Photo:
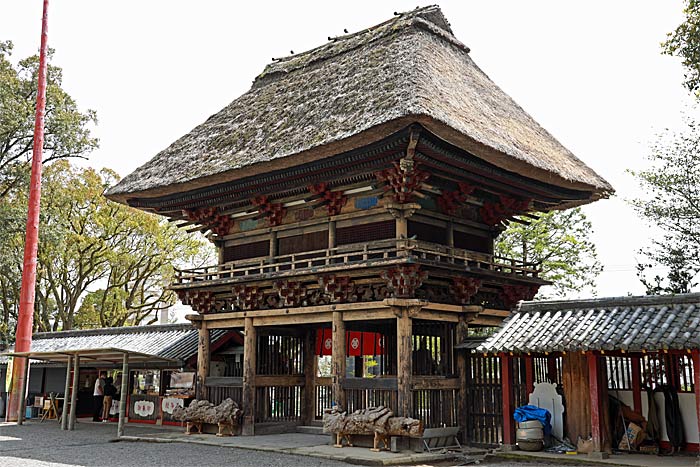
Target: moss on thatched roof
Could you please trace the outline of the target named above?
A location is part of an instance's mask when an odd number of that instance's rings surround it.
[[[469,57],[469,49],[456,39],[438,6],[431,6],[404,13],[369,29],[337,38],[318,48],[273,62],[257,77],[251,89],[108,190],[107,197],[124,202],[127,198],[159,196],[201,187],[327,157],[368,144],[417,122],[442,139],[504,169],[557,186],[592,191],[592,199],[610,194],[611,186],[564,147],[488,78]]]

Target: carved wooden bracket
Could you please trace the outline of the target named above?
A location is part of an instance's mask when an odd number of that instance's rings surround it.
[[[276,281],[273,288],[277,291],[281,301],[281,306],[292,307],[298,307],[302,305],[306,295],[306,289],[302,282],[295,281]]]
[[[410,265],[401,265],[382,272],[382,276],[387,282],[387,287],[392,296],[396,298],[414,298],[417,288],[420,288],[423,282],[427,277],[427,272],[421,270],[419,265],[414,264]]]
[[[500,293],[500,297],[504,306],[508,309],[512,309],[519,301],[524,300],[528,301],[533,299],[539,289],[540,285],[504,285]]]
[[[494,226],[499,224],[510,217],[528,210],[532,199],[515,199],[501,194],[497,202],[486,201],[480,210],[482,221],[488,225]]]
[[[286,213],[286,208],[280,203],[273,203],[269,201],[267,195],[261,195],[252,199],[251,201],[254,206],[258,208],[260,214],[268,220],[270,226],[276,226],[281,224],[284,216]]]
[[[476,187],[464,182],[459,182],[457,190],[449,191],[451,190],[443,190],[442,194],[437,199],[438,207],[445,213],[449,215],[454,215],[459,205],[465,202],[467,197],[475,191]]]
[[[393,162],[392,167],[383,170],[374,174],[380,182],[385,182],[384,191],[392,193],[390,195],[396,203],[403,204],[413,201],[423,182],[425,182],[430,176],[429,172],[417,169],[418,165],[412,159],[404,158],[397,162]]]
[[[200,313],[206,313],[210,312],[215,303],[214,294],[209,291],[186,291],[178,290],[177,293],[178,297],[183,304],[191,306],[194,310]]]
[[[347,202],[347,196],[341,191],[333,191],[328,188],[326,182],[308,186],[310,192],[319,196],[326,207],[329,215],[330,216],[338,215]]]
[[[450,291],[459,305],[468,305],[472,297],[475,296],[482,284],[482,280],[469,277],[458,277],[453,279],[453,283],[450,287]]]
[[[210,207],[208,208],[198,208],[193,210],[187,209],[183,211],[188,220],[199,223],[208,227],[218,236],[223,236],[228,234],[235,221],[227,215],[218,214],[218,208],[214,207]]]
[[[355,285],[349,276],[326,275],[318,278],[319,285],[322,287],[325,293],[330,299],[331,303],[344,303],[357,300],[355,293]]]
[[[264,299],[263,290],[256,286],[248,286],[238,285],[233,288],[235,305],[241,309],[246,310],[253,310],[260,309]]]

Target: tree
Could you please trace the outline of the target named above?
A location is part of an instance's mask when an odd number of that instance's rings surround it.
[[[19,61],[16,67],[10,60],[13,46],[11,41],[0,42],[0,200],[6,196],[21,183],[28,181],[33,139],[39,57],[35,55]],[[44,163],[67,157],[85,157],[98,146],[98,141],[90,135],[90,126],[97,123],[96,114],[91,109],[84,112],[79,111],[73,98],[62,89],[62,69],[49,63],[47,70],[47,80],[45,122]],[[50,63],[53,50],[49,50],[48,57]]]
[[[124,326],[157,319],[157,311],[173,305],[177,298],[167,287],[173,277],[173,264],[185,265],[209,251],[204,241],[181,231],[163,219],[107,200],[102,194],[117,178],[115,173],[106,169],[98,172],[93,169],[73,167],[67,160],[60,160],[46,168],[43,175],[44,202],[42,206],[36,289],[35,329],[39,331],[69,330],[78,327]],[[8,251],[7,255],[0,258],[0,269],[20,270],[24,231],[19,228],[0,239],[0,251]],[[10,219],[19,214],[15,211],[26,211],[26,192],[17,189],[0,202],[0,215],[5,211]],[[16,315],[19,288],[10,280],[5,287],[1,278],[0,285],[8,290],[3,299],[7,302],[8,316],[3,318],[7,332],[11,331]]]
[[[589,238],[592,228],[581,207],[571,209],[538,214],[538,219],[529,221],[529,224],[513,223],[497,238],[495,246],[496,254],[539,265],[542,269],[541,278],[554,282],[551,290],[553,296],[564,296],[568,293],[580,291],[587,287],[594,287],[596,278],[603,268],[598,260],[595,245]]]
[[[658,140],[651,148],[649,159],[650,169],[631,172],[637,179],[648,196],[633,200],[632,204],[640,215],[663,232],[662,240],[653,240],[652,245],[639,252],[649,260],[638,265],[638,276],[650,294],[669,293],[687,293],[697,285],[697,277],[700,270],[700,128],[695,121],[687,116],[686,127],[676,133],[668,131],[660,136]],[[668,274],[648,277],[656,267],[666,270]]]

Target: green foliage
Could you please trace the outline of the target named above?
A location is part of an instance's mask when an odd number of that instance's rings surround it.
[[[37,91],[37,78],[39,57],[35,55],[19,61],[15,66],[11,61],[12,43],[0,41],[0,198],[5,197],[20,184],[28,180],[27,168],[31,160],[33,145],[33,136]],[[79,111],[73,98],[62,89],[62,69],[49,63],[54,51],[50,50],[48,58],[45,122],[44,162],[67,157],[86,157],[98,144],[97,140],[90,135],[90,126],[97,123],[96,114],[91,110],[84,112]]]
[[[496,254],[536,264],[542,267],[542,278],[553,282],[553,296],[564,296],[568,293],[580,291],[587,287],[594,287],[596,278],[603,268],[598,260],[595,246],[589,237],[593,228],[580,207],[564,211],[556,211],[538,214],[539,219],[530,221],[529,225],[513,223],[497,238],[495,246]],[[543,298],[541,292],[538,298]]]
[[[678,132],[669,132],[660,136],[658,140],[651,148],[649,159],[650,169],[638,171],[630,171],[637,179],[648,196],[633,200],[632,203],[638,213],[652,225],[664,231],[661,240],[652,240],[652,245],[640,252],[648,261],[638,265],[638,276],[647,289],[648,294],[673,293],[685,293],[691,291],[697,284],[697,277],[700,270],[700,128],[694,120],[687,118],[685,128]],[[664,269],[667,273],[650,277],[654,269]]]
[[[206,242],[187,234],[159,217],[109,201],[101,194],[117,179],[113,171],[74,167],[66,160],[60,160],[45,168],[43,176],[43,192],[38,260],[34,328],[39,331],[66,330],[78,327],[104,327],[132,325],[156,321],[159,311],[174,304],[176,295],[165,287],[173,280],[173,265],[190,264],[212,250]],[[0,269],[15,272],[0,279],[0,288],[9,311],[5,324],[11,332],[16,317],[24,233],[22,221],[0,240],[0,251],[8,252],[0,258]],[[20,211],[26,213],[26,191],[17,189],[0,202],[0,216],[7,215],[7,225],[13,225],[13,220],[21,218]]]
[[[700,97],[700,3],[696,0],[686,0],[684,9],[685,21],[681,24],[672,32],[667,35],[667,40],[662,43],[662,49],[665,54],[676,56],[681,58],[685,71],[684,84],[687,89]]]

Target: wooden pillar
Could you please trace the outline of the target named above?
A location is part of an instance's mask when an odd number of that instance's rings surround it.
[[[66,379],[65,381],[64,398],[61,419],[61,429],[66,430],[68,426],[68,414],[69,396],[69,392],[71,385],[71,376],[72,360],[70,356],[67,361]]]
[[[317,370],[317,357],[315,353],[315,345],[316,329],[311,329],[306,332],[304,347],[304,373],[305,377],[304,396],[304,403],[302,413],[304,419],[304,423],[309,424],[315,420],[316,405],[315,388],[315,381]]]
[[[630,358],[631,363],[631,367],[633,399],[633,407],[635,411],[640,415],[642,415],[641,379],[641,358],[638,356],[634,356]]]
[[[118,437],[124,436],[124,428],[126,421],[126,411],[128,395],[129,365],[129,358],[128,353],[125,352],[123,356],[122,369],[122,374],[119,407],[118,432]]]
[[[450,247],[454,247],[454,222],[451,220],[447,223],[446,236],[447,245]]]
[[[508,448],[516,445],[515,434],[515,425],[513,417],[514,409],[513,378],[513,374],[512,357],[508,354],[504,353],[500,355],[501,373],[501,381],[503,408],[503,445]]]
[[[700,434],[700,350],[694,349],[692,351],[693,375],[694,391],[695,399],[695,403],[697,422],[698,434]]]
[[[196,395],[197,399],[206,399],[208,395],[205,387],[206,379],[209,373],[210,357],[210,334],[205,321],[199,322],[198,335],[197,373],[197,380]]]
[[[527,355],[523,357],[525,368],[525,374],[526,392],[528,396],[534,391],[534,382],[535,378],[534,371],[534,361],[533,356]]]
[[[465,349],[456,350],[456,357],[457,371],[459,378],[458,418],[457,423],[461,430],[462,442],[467,442],[466,424],[468,415],[467,412],[467,400],[468,396],[467,392],[468,376],[467,359],[468,351]],[[456,345],[462,344],[466,339],[468,335],[468,326],[465,314],[460,314],[458,323],[456,329]]]
[[[68,430],[74,430],[76,420],[77,412],[77,401],[79,380],[80,362],[80,357],[77,353],[74,357],[73,376],[70,406],[70,412],[68,424]]]
[[[410,317],[408,307],[396,307],[397,321],[397,375],[398,397],[398,416],[413,417],[412,379],[412,373],[413,369],[412,362],[413,353],[412,346],[412,318]]]
[[[243,418],[242,435],[246,436],[250,436],[254,435],[255,408],[255,394],[256,348],[257,339],[256,336],[256,330],[254,326],[252,317],[246,317],[244,327],[244,352],[243,373],[242,392]]]
[[[347,401],[345,391],[342,386],[343,381],[346,376],[346,330],[341,311],[333,311],[332,334],[332,395],[336,404],[344,410],[347,410]]]
[[[601,453],[602,447],[601,400],[600,394],[599,367],[599,357],[590,351],[587,355],[587,359],[589,379],[591,428],[591,434],[594,446],[594,452]]]
[[[329,222],[328,231],[328,247],[329,249],[337,247],[336,246],[336,221],[331,221]]]
[[[29,377],[29,363],[30,359],[28,358],[24,358],[21,364],[24,366],[24,372],[20,381],[19,387],[20,391],[19,398],[19,406],[17,422],[18,425],[22,425],[26,417],[26,399]]]
[[[407,218],[404,211],[397,211],[396,224],[396,239],[408,239],[408,225]]]
[[[556,357],[550,356],[547,357],[547,376],[551,383],[557,383],[558,385],[557,376],[558,372],[556,362]]]
[[[277,231],[272,231],[270,232],[269,255],[271,259],[278,255],[278,250]]]

